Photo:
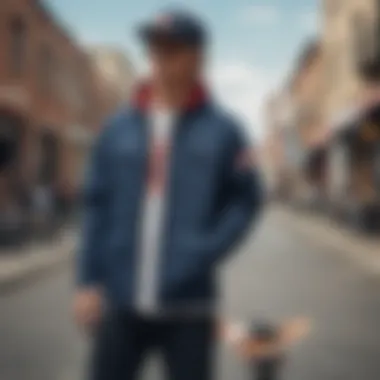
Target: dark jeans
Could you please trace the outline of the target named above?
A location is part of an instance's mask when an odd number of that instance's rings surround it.
[[[157,349],[163,358],[166,369],[166,374],[160,378],[167,380],[213,380],[214,334],[215,326],[213,318],[205,318],[169,319],[165,320],[155,319],[146,319],[129,313],[113,312],[105,317],[96,337],[91,369],[90,380],[135,380],[140,379],[139,374],[143,361],[152,349]]]
[[[258,380],[276,380],[280,379],[281,368],[285,358],[279,357],[277,358],[269,359],[265,360],[265,359],[261,360],[260,362],[252,363],[252,370],[253,378],[251,379]]]

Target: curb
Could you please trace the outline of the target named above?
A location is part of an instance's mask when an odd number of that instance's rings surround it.
[[[13,269],[8,272],[0,274],[0,295],[12,291],[16,288],[33,280],[37,280],[52,271],[70,263],[74,255],[75,239],[72,239],[68,241],[61,239],[65,241],[58,242],[52,245],[41,247],[42,252],[38,252],[38,254],[30,254],[30,257],[23,258],[19,264],[15,265]],[[56,249],[58,245],[60,245],[60,249]],[[28,255],[28,252],[23,254]],[[54,250],[57,252],[52,252]]]

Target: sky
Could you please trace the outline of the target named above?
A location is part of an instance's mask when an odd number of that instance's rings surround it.
[[[254,137],[261,138],[264,133],[264,128],[262,107],[269,94],[283,83],[303,43],[317,34],[319,29],[319,0],[182,0],[174,2],[159,0],[45,0],[65,25],[85,44],[111,44],[124,49],[138,71],[143,67],[144,55],[135,33],[137,24],[164,8],[184,8],[196,13],[208,24],[212,38],[212,43],[208,65],[208,75],[212,90],[218,100],[233,111]]]

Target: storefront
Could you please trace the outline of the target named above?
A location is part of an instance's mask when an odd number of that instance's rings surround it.
[[[339,137],[332,140],[328,150],[327,185],[327,195],[330,206],[330,213],[331,215],[339,218],[344,216],[345,210],[350,203],[349,195],[350,169],[350,148],[341,137]]]
[[[330,199],[334,204],[335,209],[351,223],[362,230],[369,231],[380,231],[380,174],[379,170],[380,164],[380,103],[364,109],[340,128],[335,135],[330,147],[329,164],[330,171],[329,180],[329,191]]]
[[[57,137],[51,132],[46,131],[41,134],[40,142],[41,156],[39,175],[39,182],[43,185],[49,186],[53,185],[56,179],[58,170],[59,156],[59,142]]]
[[[65,145],[65,164],[63,170],[64,176],[64,180],[60,189],[64,203],[71,214],[75,215],[80,205],[81,194],[89,155],[94,142],[94,134],[89,127],[81,125],[74,125],[67,129],[67,133],[64,145]]]
[[[327,205],[327,171],[328,149],[327,141],[320,142],[310,147],[305,157],[303,166],[304,176],[307,183],[308,191],[308,205],[314,209],[319,210],[324,210]]]
[[[20,146],[22,134],[23,126],[22,119],[16,115],[12,113],[5,111],[0,112],[0,172],[9,171],[14,168],[18,161],[20,150]]]
[[[56,230],[56,218],[57,210],[56,189],[55,189],[58,176],[61,156],[60,153],[60,142],[56,132],[55,133],[53,128],[43,127],[38,136],[38,147],[37,176],[33,188],[33,209],[34,231],[35,236],[40,237],[50,236],[52,232]]]
[[[25,126],[21,117],[14,113],[7,110],[1,110],[0,113],[0,245],[2,245],[20,240],[23,233],[26,222],[27,208],[27,198],[23,191],[23,188],[20,179],[20,160],[22,144],[22,139]]]
[[[291,202],[295,206],[301,203],[301,199],[302,185],[300,168],[301,168],[304,151],[300,141],[298,132],[295,125],[289,125],[282,130],[283,155],[283,160],[281,173],[282,187],[282,198],[287,201]]]
[[[0,172],[2,173],[12,171],[12,173],[19,173],[19,167],[22,141],[26,127],[27,112],[29,103],[24,90],[16,86],[0,86]]]

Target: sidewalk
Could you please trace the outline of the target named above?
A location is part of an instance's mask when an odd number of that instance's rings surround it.
[[[277,205],[273,207],[273,211],[280,218],[281,218],[301,232],[310,239],[317,240],[320,245],[335,252],[343,255],[352,260],[363,268],[367,273],[375,275],[380,275],[380,237],[367,237],[325,216],[315,213],[307,211],[295,211],[291,206]]]
[[[0,292],[5,291],[10,288],[35,276],[42,273],[46,270],[51,269],[59,265],[69,261],[73,254],[77,239],[77,235],[73,227],[67,227],[53,240],[45,243],[33,243],[29,244],[24,247],[16,249],[2,249],[0,252]]]

